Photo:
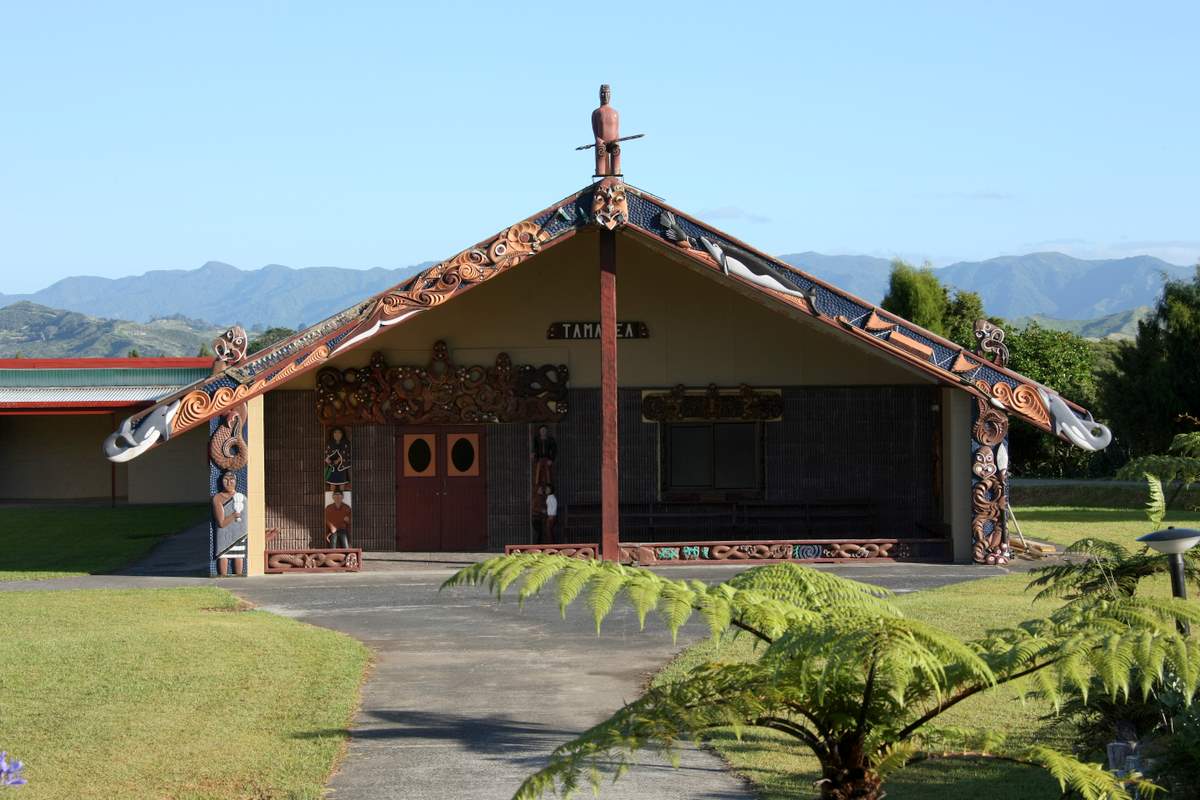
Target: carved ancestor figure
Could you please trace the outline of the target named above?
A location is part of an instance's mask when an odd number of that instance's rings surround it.
[[[619,131],[619,113],[610,105],[611,91],[609,84],[602,84],[599,92],[600,106],[592,112],[591,122],[595,140],[595,176],[620,176],[620,157],[621,149],[618,141],[621,137]]]
[[[247,334],[243,327],[239,325],[235,325],[226,331],[212,343],[214,355],[213,374],[218,373],[228,367],[238,365],[246,359],[249,342]]]
[[[219,575],[224,576],[230,574],[230,562],[232,562],[233,574],[240,575],[244,573],[244,561],[246,550],[247,523],[245,518],[246,510],[246,496],[237,491],[237,479],[234,472],[226,470],[220,476],[220,490],[212,498],[213,519],[216,527],[216,548],[217,570]]]
[[[1008,348],[1004,341],[1005,337],[1004,329],[982,318],[974,322],[974,334],[977,340],[976,354],[988,359],[998,366],[1006,367],[1010,356]]]
[[[345,490],[349,488],[352,462],[351,445],[345,434],[344,428],[339,427],[330,428],[324,456],[324,477],[328,491],[339,489]]]

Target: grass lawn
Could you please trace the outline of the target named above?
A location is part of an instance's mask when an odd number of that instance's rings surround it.
[[[0,643],[0,748],[25,762],[28,784],[13,795],[29,800],[45,798],[134,798],[294,800],[318,797],[344,741],[369,655],[363,646],[347,636],[263,612],[241,609],[235,596],[216,588],[0,593],[0,617],[5,621]]]
[[[1144,512],[1140,509],[1096,508],[1063,506],[1014,507],[1014,512],[1024,534],[1030,538],[1063,546],[1085,537],[1110,540],[1136,550],[1141,548],[1135,538],[1156,529],[1146,519]],[[1169,526],[1196,528],[1200,527],[1200,512],[1171,510],[1161,527]],[[1016,531],[1010,529],[1011,534],[1015,539]]]
[[[897,602],[905,614],[971,638],[993,627],[1008,626],[1025,619],[1050,613],[1051,603],[1032,603],[1033,593],[1023,592],[1029,576],[1016,574],[952,585],[897,597]],[[1014,765],[942,762],[917,765],[899,773],[886,785],[889,800],[936,800],[971,797],[993,800],[1048,800],[1061,796],[1056,782],[1042,771]],[[819,778],[819,762],[779,733],[753,731],[738,742],[732,734],[715,736],[713,746],[737,771],[752,780],[765,800],[819,797],[812,783]],[[1051,714],[1049,703],[1017,700],[1018,688],[1012,685],[968,699],[941,718],[941,725],[1005,731],[1012,743],[1036,740],[1069,750],[1072,730],[1063,721],[1041,719]],[[1088,536],[1111,539],[1130,545],[1135,537],[1152,529],[1140,511],[1048,507],[1017,509],[1017,514],[1028,537],[1063,545]],[[694,664],[714,658],[737,659],[756,657],[748,636],[716,646],[706,641],[685,650],[656,676],[655,682],[675,680]],[[1142,584],[1146,593],[1169,596],[1169,581],[1166,576]],[[1200,526],[1200,514],[1172,514],[1165,525]]]
[[[28,580],[110,572],[146,555],[163,536],[175,533],[203,520],[207,512],[205,505],[169,505],[171,506],[75,507],[44,506],[0,508],[0,581]]]

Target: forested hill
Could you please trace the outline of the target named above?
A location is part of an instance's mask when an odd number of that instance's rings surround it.
[[[295,329],[318,321],[399,282],[432,262],[395,269],[378,268],[363,270],[329,267],[291,268],[272,264],[256,270],[244,270],[219,262],[209,262],[194,270],[157,270],[117,279],[88,276],[66,278],[30,295],[0,295],[0,308],[21,300],[96,316],[144,322],[176,314],[226,327],[237,322],[246,327],[287,326]]]
[[[181,317],[165,318],[142,323],[92,317],[76,312],[50,308],[25,301],[0,308],[0,357],[125,357],[133,350],[141,356],[196,356],[202,346],[207,346],[221,332],[206,323]]]
[[[989,314],[1014,319],[1038,315],[1059,320],[1090,320],[1153,305],[1161,291],[1164,274],[1173,279],[1188,279],[1195,267],[1174,265],[1150,256],[1097,260],[1078,259],[1061,253],[1033,253],[1021,256],[1005,256],[977,262],[958,262],[935,271],[941,282],[949,286],[979,293]],[[782,256],[783,260],[807,270],[826,280],[871,302],[880,303],[886,291],[890,266],[890,260],[866,256],[831,256],[814,253],[799,253]]]

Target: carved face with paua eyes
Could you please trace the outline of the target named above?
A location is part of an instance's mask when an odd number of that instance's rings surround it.
[[[981,447],[974,455],[973,472],[978,478],[985,479],[994,476],[997,470],[995,462],[993,450],[989,447]]]
[[[600,102],[601,106],[610,104],[611,98],[611,89],[609,84],[603,84],[600,88],[599,93]]]

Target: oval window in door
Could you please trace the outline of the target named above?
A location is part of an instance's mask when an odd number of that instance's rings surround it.
[[[432,461],[432,451],[426,439],[415,437],[410,440],[407,452],[407,459],[411,475],[421,475],[429,469]]]
[[[448,477],[474,477],[479,475],[479,438],[477,434],[447,434],[447,447],[448,463],[446,473]]]
[[[465,473],[470,472],[474,464],[476,455],[473,443],[468,439],[464,437],[457,440],[452,446],[450,455],[453,466],[458,472]]]

